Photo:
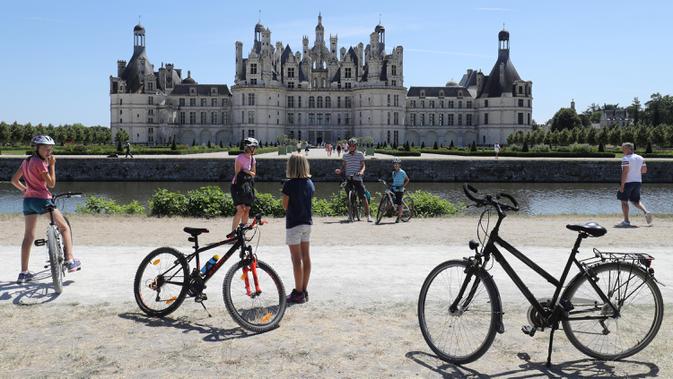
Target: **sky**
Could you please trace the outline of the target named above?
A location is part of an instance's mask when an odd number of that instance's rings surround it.
[[[504,26],[510,33],[510,57],[521,77],[533,82],[533,118],[542,124],[574,98],[580,112],[592,103],[629,105],[636,96],[644,104],[652,93],[673,94],[673,21],[673,1],[517,1],[352,1],[257,1],[253,3],[197,0],[191,2],[166,0],[160,2],[116,1],[22,1],[4,2],[0,18],[0,120],[8,122],[56,124],[81,122],[86,125],[109,125],[109,75],[116,75],[116,60],[129,60],[132,54],[132,29],[139,20],[146,29],[146,42],[148,57],[157,70],[164,61],[190,72],[196,82],[234,84],[235,41],[243,41],[244,57],[251,49],[254,26],[261,14],[261,22],[270,29],[272,42],[281,41],[296,51],[301,49],[302,35],[308,35],[313,46],[318,13],[322,13],[327,43],[329,34],[339,35],[339,48],[368,42],[369,36],[380,19],[386,30],[386,49],[389,53],[396,45],[404,46],[404,86],[441,86],[450,80],[458,81],[468,68],[480,69],[487,75],[497,58],[497,34]]]

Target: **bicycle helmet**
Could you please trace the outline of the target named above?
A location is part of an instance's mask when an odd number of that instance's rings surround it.
[[[31,141],[31,145],[55,145],[54,141],[50,136],[46,135],[36,135]]]
[[[401,160],[399,157],[393,157],[392,162],[394,164],[401,164],[402,161]]]
[[[249,137],[245,139],[244,138],[243,145],[247,147],[257,147],[259,146],[259,142],[255,138]]]
[[[348,144],[355,145],[359,144],[358,143],[357,139],[355,138],[351,138],[348,140]]]

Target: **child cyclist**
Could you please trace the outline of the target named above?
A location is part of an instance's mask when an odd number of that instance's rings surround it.
[[[312,197],[315,191],[314,185],[311,179],[309,163],[306,157],[300,153],[293,153],[288,160],[286,174],[288,179],[285,183],[282,190],[283,196],[282,200],[283,206],[286,211],[286,239],[291,255],[295,286],[286,300],[290,303],[303,303],[309,300],[307,288],[311,270],[311,262],[309,254],[311,228],[312,222]]]
[[[397,207],[397,217],[395,222],[399,223],[401,217],[403,212],[402,200],[406,187],[410,181],[409,177],[403,169],[401,169],[401,159],[398,157],[394,157],[392,162],[393,162],[392,180],[391,187],[391,191],[396,195],[394,200]]]
[[[46,207],[53,204],[52,196],[48,188],[52,188],[56,185],[55,164],[56,160],[52,152],[54,141],[50,136],[40,135],[32,138],[31,145],[37,146],[35,152],[21,163],[20,167],[13,176],[11,181],[14,186],[23,193],[23,213],[25,217],[25,231],[21,251],[21,270],[16,283],[21,284],[32,280],[34,275],[28,270],[30,251],[35,238],[35,229],[39,215],[47,213]],[[73,257],[73,247],[70,229],[64,217],[58,209],[53,209],[54,220],[63,238],[66,266],[69,272],[81,270],[81,262]]]

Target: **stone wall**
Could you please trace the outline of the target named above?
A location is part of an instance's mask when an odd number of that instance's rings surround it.
[[[409,159],[403,161],[403,166],[414,182],[616,182],[620,181],[620,160],[537,159],[531,160],[509,159],[489,160],[451,159],[433,160]],[[230,180],[233,174],[233,158],[223,159],[185,158],[143,158],[127,159],[91,158],[62,158],[57,160],[57,179],[61,181],[209,181],[218,182]],[[258,159],[258,181],[278,181],[285,177],[285,159]],[[645,177],[645,182],[673,183],[673,160],[648,160],[649,173]],[[334,171],[340,164],[340,160],[314,159],[310,161],[314,181],[337,181]],[[366,180],[372,181],[379,177],[389,177],[391,167],[389,160],[367,159]],[[0,158],[0,181],[9,181],[21,162],[20,158]]]

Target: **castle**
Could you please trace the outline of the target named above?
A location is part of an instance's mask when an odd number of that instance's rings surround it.
[[[401,143],[456,145],[506,143],[507,135],[519,130],[530,131],[532,107],[532,82],[522,80],[510,60],[509,32],[503,30],[498,33],[498,59],[488,75],[469,68],[460,81],[436,87],[404,87],[403,46],[397,46],[386,52],[385,27],[379,24],[373,30],[368,44],[338,48],[338,36],[329,35],[329,46],[325,39],[325,30],[319,14],[312,47],[307,36],[303,36],[301,52],[281,42],[271,43],[271,30],[260,23],[255,25],[252,47],[244,59],[242,41],[235,42],[235,80],[230,90],[225,84],[198,84],[189,72],[183,80],[182,70],[163,63],[157,72],[148,60],[145,48],[145,29],[138,24],[134,29],[134,53],[129,62],[118,61],[117,77],[110,76],[111,124],[113,134],[122,129],[127,131],[133,143],[162,144],[173,140],[185,144],[235,144],[245,137],[254,137],[263,142],[274,142],[283,135],[316,144],[333,142],[353,136],[360,137],[369,136],[377,143],[396,145]]]

